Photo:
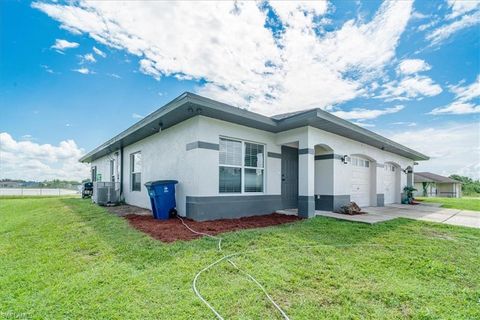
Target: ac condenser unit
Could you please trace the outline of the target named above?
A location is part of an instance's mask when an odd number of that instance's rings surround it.
[[[114,182],[94,182],[93,194],[92,199],[93,202],[103,206],[110,205],[116,205],[119,201],[119,191]]]

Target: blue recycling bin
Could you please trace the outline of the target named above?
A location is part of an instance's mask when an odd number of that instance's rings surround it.
[[[163,220],[167,220],[171,211],[176,208],[175,191],[175,185],[179,182],[175,180],[159,180],[145,183],[145,187],[147,188],[151,203],[152,211],[153,215],[155,219]]]

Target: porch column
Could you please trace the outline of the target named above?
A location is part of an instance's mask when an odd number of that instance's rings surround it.
[[[299,153],[299,180],[298,213],[299,217],[308,218],[314,217],[315,213],[315,204],[314,193],[315,177],[314,166],[315,168],[314,157],[314,147],[308,144],[303,143],[300,140]]]

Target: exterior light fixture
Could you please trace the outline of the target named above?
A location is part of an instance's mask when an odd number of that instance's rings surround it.
[[[348,164],[349,160],[350,162],[350,157],[347,156],[349,155],[345,155],[341,157],[341,161],[345,164]]]

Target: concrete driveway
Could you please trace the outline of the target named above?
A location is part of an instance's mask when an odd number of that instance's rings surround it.
[[[447,224],[461,226],[480,228],[480,212],[464,210],[442,208],[432,205],[426,205],[422,204],[418,205],[411,205],[393,204],[383,207],[368,207],[363,209],[367,214],[351,216],[330,212],[320,211],[316,211],[316,215],[331,217],[339,219],[359,222],[370,223],[370,224],[394,219],[400,217]]]

